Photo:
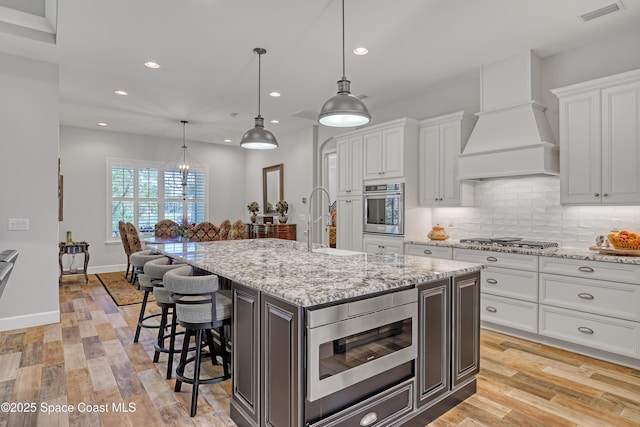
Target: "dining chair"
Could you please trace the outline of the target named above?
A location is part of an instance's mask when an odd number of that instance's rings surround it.
[[[119,221],[118,226],[123,248],[127,257],[127,267],[125,277],[125,279],[128,279],[129,271],[131,264],[130,258],[131,252],[127,235],[127,229],[125,221]]]
[[[165,219],[160,221],[154,225],[154,234],[156,238],[174,238],[182,236],[182,232],[179,224],[172,220],[168,219]]]
[[[242,220],[236,220],[231,227],[230,231],[228,235],[228,240],[232,240],[247,239],[248,237],[244,224]]]
[[[227,240],[228,238],[229,233],[231,229],[231,224],[230,220],[226,219],[221,223],[221,224],[219,228],[220,229],[219,233],[220,237],[220,240]]]
[[[210,222],[205,222],[197,223],[191,230],[191,235],[190,240],[199,242],[206,241],[213,241],[220,240],[220,228],[216,226]]]

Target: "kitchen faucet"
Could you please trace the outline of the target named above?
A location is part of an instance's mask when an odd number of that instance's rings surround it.
[[[326,217],[330,218],[330,215],[322,215],[312,221],[312,213],[311,213],[313,198],[314,194],[319,190],[324,192],[327,196],[330,205],[331,202],[329,193],[324,187],[315,187],[312,191],[309,197],[308,202],[307,228],[306,232],[307,236],[307,250],[310,251],[312,250],[312,232],[313,224],[326,216]]]

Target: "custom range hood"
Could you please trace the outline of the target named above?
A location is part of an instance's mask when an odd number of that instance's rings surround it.
[[[459,179],[480,179],[526,175],[559,175],[559,150],[544,114],[545,106],[535,100],[540,94],[539,80],[540,58],[529,51],[522,54],[488,65],[481,66],[481,112],[476,114],[479,118],[464,149],[459,156]]]

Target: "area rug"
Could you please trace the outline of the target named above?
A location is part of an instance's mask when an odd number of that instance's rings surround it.
[[[125,279],[125,272],[114,272],[110,273],[100,273],[96,275],[114,301],[119,306],[141,303],[145,292],[137,289],[137,286],[131,285],[127,279]],[[150,293],[148,301],[155,301],[155,298]]]

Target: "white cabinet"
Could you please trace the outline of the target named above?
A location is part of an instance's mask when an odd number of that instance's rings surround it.
[[[463,112],[460,112],[426,120],[420,122],[419,142],[418,147],[419,165],[418,169],[419,173],[419,204],[423,206],[471,206],[474,201],[474,188],[471,182],[458,180],[458,156],[467,142],[476,120],[475,116],[469,115]]]
[[[404,248],[404,255],[410,255],[452,260],[453,256],[453,248],[444,246],[433,246],[429,245],[415,244],[405,243]]]
[[[361,130],[359,134],[362,135],[363,169],[363,180],[373,180],[393,178],[406,179],[409,183],[414,177],[416,167],[412,165],[417,153],[418,122],[412,119],[405,118]]]
[[[362,169],[363,159],[362,146],[363,138],[361,134],[357,134],[338,138],[336,139],[337,155],[338,183],[338,196],[345,196],[358,195],[362,194],[363,188],[363,173]]]
[[[486,268],[481,271],[481,320],[485,324],[499,325],[514,329],[531,333],[537,333],[538,323],[538,256],[533,255],[454,248],[454,260],[485,264]]]
[[[547,257],[540,257],[539,318],[539,331],[540,335],[594,348],[640,359],[640,265],[628,263],[616,263]]]
[[[361,195],[354,197],[337,197],[336,232],[336,248],[362,252],[363,214],[363,199]]]
[[[560,172],[561,184],[561,204],[610,204],[615,205],[640,203],[640,69],[629,72],[552,90],[559,98]]]
[[[395,126],[388,128],[374,131],[364,134],[364,179],[393,178],[400,178],[404,177],[404,126]]]
[[[403,254],[404,241],[403,237],[396,237],[379,235],[365,234],[363,238],[363,248],[364,252],[372,254]]]

